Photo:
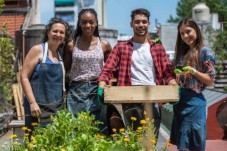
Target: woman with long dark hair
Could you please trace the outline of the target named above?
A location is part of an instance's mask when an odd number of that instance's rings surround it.
[[[174,113],[171,132],[171,143],[178,146],[178,150],[185,151],[205,151],[206,135],[206,101],[202,93],[206,86],[210,86],[214,84],[215,74],[214,63],[215,65],[215,59],[213,51],[209,48],[204,46],[202,35],[198,25],[194,20],[190,18],[185,19],[181,20],[178,26],[178,32],[175,51],[175,56],[173,64],[174,68],[175,66],[176,80],[180,87],[181,93],[179,102],[173,105],[173,109]]]
[[[110,45],[107,41],[100,40],[98,26],[97,14],[95,10],[90,8],[86,8],[81,10],[78,15],[78,21],[75,33],[74,44],[73,49],[70,49],[65,52],[65,56],[64,58],[66,70],[67,70],[69,79],[69,86],[67,100],[67,109],[75,115],[80,112],[84,111],[88,111],[95,115],[95,119],[104,122],[100,127],[101,132],[108,135],[112,133],[112,128],[120,129],[124,127],[123,122],[120,115],[117,110],[113,105],[103,103],[103,99],[98,97],[97,92],[98,86],[98,82],[97,80],[102,69],[104,61],[112,49]]]

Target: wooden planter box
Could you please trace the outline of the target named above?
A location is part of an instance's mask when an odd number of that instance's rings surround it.
[[[179,99],[178,90],[178,86],[176,85],[159,85],[157,86],[117,86],[105,87],[104,90],[104,102],[107,103],[155,103],[159,102],[162,103],[173,102],[177,102]]]

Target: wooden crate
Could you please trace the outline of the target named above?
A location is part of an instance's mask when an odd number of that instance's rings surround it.
[[[159,102],[162,103],[173,102],[177,102],[179,99],[178,90],[178,86],[176,85],[159,85],[157,86],[117,86],[105,87],[104,90],[104,102],[107,103],[155,103]]]

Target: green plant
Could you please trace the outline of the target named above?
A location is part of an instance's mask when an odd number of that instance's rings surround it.
[[[14,58],[14,46],[12,42],[12,39],[6,36],[7,30],[6,25],[8,24],[4,24],[2,29],[3,33],[0,37],[0,95],[1,104],[0,108],[0,112],[2,112],[9,106],[11,106],[12,102],[12,84],[15,80],[15,74],[13,70]],[[0,4],[1,6],[1,2]]]
[[[226,42],[227,36],[227,31],[218,31],[211,28],[208,28],[206,31],[207,35],[209,35],[208,39],[212,46],[211,48],[215,53],[216,60],[215,69],[218,74],[222,73],[224,69],[223,62],[223,60],[227,60],[227,40]]]
[[[52,117],[53,123],[48,125],[46,128],[36,127],[29,142],[28,134],[31,131],[25,127],[21,128],[25,131],[23,144],[18,143],[15,135],[12,135],[12,141],[10,147],[10,151],[75,151],[73,150],[80,151],[124,151],[128,150],[133,151],[146,151],[145,146],[149,145],[149,149],[152,151],[156,151],[155,146],[156,142],[154,130],[153,122],[148,119],[140,121],[142,125],[134,132],[131,127],[127,127],[127,129],[121,129],[117,132],[117,129],[112,129],[116,133],[109,137],[108,138],[103,135],[99,133],[98,124],[102,123],[98,121],[94,121],[94,116],[89,114],[88,112],[83,112],[78,114],[76,118],[70,113],[64,110],[63,111],[59,111],[55,117]],[[37,125],[37,123],[33,123],[33,127]],[[136,118],[132,117],[131,120],[136,120]]]

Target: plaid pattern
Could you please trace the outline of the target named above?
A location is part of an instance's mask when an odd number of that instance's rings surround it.
[[[102,70],[102,72],[99,77],[99,81],[103,81],[108,82],[110,79],[113,73],[117,71],[118,72],[117,81],[117,86],[131,86],[131,68],[132,60],[133,46],[132,39],[129,40],[124,42],[120,42],[114,47],[109,56]],[[156,84],[159,85],[167,84],[170,80],[174,78],[172,67],[172,66],[166,53],[164,47],[160,44],[154,44],[149,38],[148,41],[150,45],[150,49],[152,57],[154,62],[155,72],[156,79],[155,80]]]

